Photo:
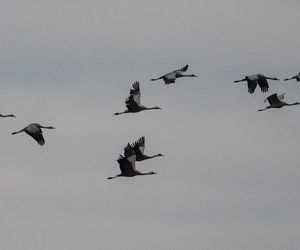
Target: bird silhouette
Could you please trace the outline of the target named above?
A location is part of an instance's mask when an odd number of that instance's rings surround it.
[[[270,105],[263,109],[259,109],[258,111],[263,111],[272,108],[282,108],[284,106],[289,106],[298,105],[300,104],[299,102],[291,103],[293,104],[288,104],[283,101],[285,93],[282,94],[278,96],[276,92],[265,99],[264,102],[266,102],[268,101]]]
[[[130,95],[125,101],[125,103],[127,110],[126,110],[122,112],[116,113],[113,115],[118,115],[126,113],[136,113],[144,110],[161,109],[160,107],[151,107],[149,108],[142,105],[141,104],[140,99],[141,95],[139,82],[137,81],[131,86],[134,88],[130,89]]]
[[[186,72],[188,68],[188,65],[186,65],[180,69],[172,71],[172,72],[167,73],[160,77],[151,79],[151,81],[154,81],[162,79],[164,80],[165,84],[168,84],[175,83],[176,78],[189,77],[197,77],[196,75],[192,74],[184,74],[184,72]]]
[[[16,132],[13,132],[12,135],[18,134],[19,133],[24,132],[30,136],[37,141],[39,145],[43,146],[45,143],[45,141],[42,134],[42,128],[45,129],[55,129],[54,127],[50,126],[46,127],[41,125],[37,123],[34,123],[30,124],[24,128]]]
[[[151,175],[156,174],[155,172],[151,172],[143,173],[138,171],[135,166],[136,156],[136,155],[134,152],[133,148],[127,145],[124,149],[124,156],[120,155],[117,161],[119,165],[121,172],[121,173],[115,176],[109,177],[106,179],[113,179],[119,177],[133,177],[139,175]]]
[[[255,90],[257,86],[257,83],[260,87],[262,92],[267,92],[269,88],[268,81],[266,80],[279,80],[278,78],[274,77],[268,77],[262,74],[255,74],[247,76],[246,77],[240,80],[233,81],[235,82],[233,83],[244,82],[242,81],[247,81],[248,88],[248,92],[251,94],[254,93]]]

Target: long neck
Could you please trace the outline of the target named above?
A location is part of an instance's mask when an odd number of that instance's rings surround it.
[[[159,109],[156,107],[147,107],[143,106],[142,109],[144,110],[148,110]]]
[[[245,77],[244,79],[239,80],[235,80],[234,83],[236,83],[246,81]]]
[[[273,80],[277,80],[277,78],[273,77],[265,77],[266,79]]]
[[[163,76],[160,77],[151,79],[151,81],[154,81],[159,80],[163,78]]]
[[[149,156],[145,155],[145,159],[150,159],[161,156],[160,154],[155,154],[157,155]]]
[[[125,110],[125,111],[117,113],[114,113],[114,115],[118,115],[126,113],[128,113],[128,110]]]
[[[177,77],[177,78],[184,77],[194,77],[194,75],[192,74],[186,74],[188,75],[183,74],[179,74]]]
[[[24,131],[24,129],[19,130],[21,131],[13,132],[12,135],[20,133]]]
[[[108,180],[116,178],[121,177],[124,175],[122,174],[118,174],[118,175],[111,177],[106,178],[108,179]]]
[[[49,129],[53,129],[53,127],[51,126],[40,126],[40,128]]]
[[[140,172],[136,175],[153,175],[153,172],[142,173]]]
[[[299,103],[298,102],[294,102],[296,103],[286,104],[286,106],[290,106],[299,105]]]
[[[268,107],[267,107],[264,109],[260,109],[257,111],[262,111],[267,110],[271,108],[269,105]]]

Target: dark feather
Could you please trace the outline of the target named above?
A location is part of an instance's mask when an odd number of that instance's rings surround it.
[[[25,132],[37,141],[39,145],[43,146],[45,143],[45,141],[42,134],[42,131],[41,131],[34,133],[29,133],[25,131]]]

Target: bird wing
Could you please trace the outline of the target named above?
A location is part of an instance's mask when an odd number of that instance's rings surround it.
[[[132,146],[128,143],[124,148],[124,154],[125,158],[130,157],[133,153],[134,155],[134,150]]]
[[[136,104],[140,106],[141,102],[140,104],[140,98],[141,94],[140,90],[140,86],[138,81],[137,81],[131,86],[134,88],[130,89],[130,96],[133,96],[134,100],[136,103]]]
[[[281,95],[278,95],[278,99],[281,101],[283,101],[286,93],[282,93]]]
[[[127,160],[129,158],[136,155],[135,154],[133,147],[128,143],[124,148],[124,155]]]
[[[120,156],[118,160],[117,160],[118,162],[122,173],[127,173],[127,175],[131,175],[136,171],[135,167],[135,163],[136,157],[134,150],[129,143],[124,147],[124,158],[121,154]]]
[[[257,86],[257,81],[249,79],[247,79],[248,92],[251,94],[254,93],[255,90]]]
[[[172,71],[175,72],[186,72],[188,68],[188,65],[185,65],[185,66],[179,69]]]
[[[137,171],[135,165],[136,159],[136,155],[135,154],[133,155],[128,158],[127,159],[130,164],[128,167],[129,169],[130,167],[130,171],[136,172]]]
[[[134,150],[136,155],[136,160],[139,161],[143,159],[144,159],[144,155],[145,143],[145,138],[144,136],[140,138],[138,139],[140,140],[138,140],[131,145],[131,146]]]
[[[145,144],[145,137],[143,136],[140,138],[139,139],[137,142],[137,146],[138,144],[139,150],[140,150],[142,154],[144,154]]]
[[[43,146],[45,143],[45,141],[42,134],[42,131],[39,124],[35,123],[31,124],[24,128],[24,130],[26,133],[37,141],[39,145]]]
[[[39,145],[43,146],[45,143],[45,141],[42,134],[42,131],[41,130],[34,133],[32,133],[25,131],[25,132],[37,141]]]
[[[134,168],[133,170],[131,162],[126,159],[126,158],[121,155],[120,155],[117,161],[119,165],[121,173],[125,175],[126,176],[133,176],[134,174]]]
[[[259,86],[260,86],[262,92],[264,92],[264,93],[268,91],[269,86],[266,78],[264,77],[259,77],[258,81],[257,81]]]
[[[127,167],[126,160],[127,162],[126,158],[125,158],[121,155],[119,155],[119,157],[117,161],[119,165],[121,173],[126,174],[127,170]]]
[[[134,97],[135,96],[131,95],[125,100],[125,104],[128,110],[133,111],[139,110],[140,106],[135,102]]]
[[[278,99],[277,93],[275,93],[271,95],[264,100],[264,102],[268,101],[270,105],[273,105],[278,103],[279,101],[280,103],[279,97]]]

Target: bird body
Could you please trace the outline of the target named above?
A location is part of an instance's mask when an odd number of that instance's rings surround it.
[[[282,94],[278,96],[276,92],[265,99],[264,102],[266,102],[268,101],[270,105],[268,106],[264,109],[260,109],[257,111],[263,111],[272,108],[281,108],[285,106],[290,106],[299,105],[300,103],[298,102],[293,103],[289,104],[283,101],[285,93]]]
[[[44,136],[43,138],[42,132],[42,128],[49,129],[54,129],[54,127],[50,126],[46,127],[41,125],[37,123],[33,123],[31,124],[30,124],[24,128],[16,132],[13,132],[12,135],[18,134],[19,133],[24,132],[30,136],[37,141],[39,145],[43,146],[45,143]]]
[[[260,73],[257,74],[254,74],[246,76],[243,79],[234,81],[234,83],[236,83],[246,81],[247,83],[248,88],[248,92],[251,94],[254,93],[255,90],[258,84],[260,87],[262,92],[267,92],[269,88],[268,81],[266,80],[279,80],[278,78],[274,77],[268,77]]]
[[[197,77],[196,75],[192,74],[184,74],[184,72],[186,72],[188,68],[188,65],[186,65],[180,69],[172,71],[173,72],[166,73],[166,74],[162,76],[157,78],[151,79],[151,81],[155,81],[161,79],[163,79],[166,85],[173,83],[175,83],[176,78],[187,77]]]
[[[297,82],[300,81],[300,71],[298,74],[290,78],[283,79],[285,80],[283,81],[293,80],[291,79],[296,79]]]
[[[124,156],[120,155],[117,161],[119,165],[121,173],[117,175],[112,177],[108,177],[107,179],[113,179],[119,177],[133,177],[139,175],[151,175],[156,174],[155,172],[151,172],[143,173],[138,171],[135,166],[136,156],[135,152],[134,151],[131,147],[127,145],[124,149]]]
[[[125,101],[125,103],[127,110],[123,111],[124,112],[115,113],[115,115],[119,115],[125,113],[136,113],[144,110],[161,109],[160,107],[151,107],[149,108],[142,105],[141,104],[140,99],[141,95],[140,88],[138,80],[137,82],[133,82],[135,83],[131,86],[133,87],[130,91],[130,95]]]

